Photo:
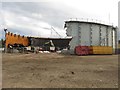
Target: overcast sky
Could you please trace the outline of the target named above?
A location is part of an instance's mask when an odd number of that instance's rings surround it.
[[[118,26],[118,1],[120,0],[39,0],[39,2],[7,2],[10,0],[5,0],[3,3],[3,0],[0,4],[0,23],[2,27],[0,29],[2,31],[2,35],[0,32],[0,39],[2,36],[3,33],[4,35],[3,29],[4,27],[8,28],[8,31],[18,34],[23,35],[32,36],[51,37],[60,37],[58,34],[56,34],[54,30],[51,29],[51,27],[55,27],[54,28],[61,36],[61,37],[65,37],[66,36],[64,28],[64,21],[68,20],[71,18],[82,18],[87,19],[87,18],[91,20],[92,18],[95,22],[96,21],[109,24],[109,23],[113,23],[114,26]]]

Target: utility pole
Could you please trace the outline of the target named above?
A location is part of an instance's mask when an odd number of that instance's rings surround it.
[[[5,54],[7,52],[6,41],[6,36],[7,28],[4,28],[5,36],[5,47],[4,45]]]

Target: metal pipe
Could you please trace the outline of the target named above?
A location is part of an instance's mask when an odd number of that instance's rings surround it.
[[[90,24],[90,46],[92,46],[92,24]]]
[[[113,48],[113,30],[112,28],[111,34],[112,40],[112,44],[111,42]]]
[[[107,26],[106,33],[106,43],[107,45],[105,46],[108,46],[108,37],[109,39],[108,34],[108,28]]]
[[[99,39],[100,37],[99,42],[100,47],[101,46],[102,36],[101,25],[99,28]]]

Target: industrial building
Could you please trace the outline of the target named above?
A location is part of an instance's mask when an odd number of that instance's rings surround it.
[[[64,50],[62,49],[67,49],[70,54],[84,55],[95,54],[113,54],[117,52],[118,52],[118,43],[117,32],[118,28],[113,26],[114,25],[100,24],[102,23],[93,22],[83,21],[72,20],[68,21],[65,21],[64,29],[65,27],[67,37],[63,38],[54,38],[36,37],[27,37],[18,35],[8,32],[6,34],[6,47],[9,48],[12,46],[13,47],[30,47],[27,49],[31,50],[31,48],[34,52],[34,50],[51,51],[51,48],[53,51]]]
[[[6,43],[5,43],[7,48],[9,48],[11,44],[12,46],[15,45],[20,45],[25,46],[29,46],[29,39],[27,37],[18,35],[8,32],[7,32],[5,36],[6,36]]]
[[[50,51],[52,47],[52,49],[53,51],[65,49],[69,47],[69,43],[72,38],[73,37],[59,38],[51,38],[35,37],[30,37],[17,35],[9,32],[7,32],[6,35],[6,41],[5,45],[8,52],[11,52],[12,51],[13,53],[13,49],[21,50],[22,48],[22,50],[26,47],[27,49],[31,51],[32,49],[32,51],[36,50],[40,50],[41,49],[43,51]]]
[[[98,52],[99,51],[101,50],[99,49],[106,49],[104,48],[105,46],[107,50],[107,47],[112,48],[110,51],[110,53],[112,49],[113,51],[111,52],[115,53],[115,50],[117,47],[118,42],[117,37],[117,27],[113,27],[112,25],[108,25],[99,23],[91,22],[83,21],[71,20],[69,21],[65,21],[65,25],[64,27],[66,28],[66,32],[67,36],[72,36],[72,40],[70,42],[70,53],[73,54],[76,52],[74,51],[76,46],[92,46],[93,48],[95,47],[99,48]]]
[[[35,47],[39,47],[44,49],[42,50],[50,51],[50,47],[55,47],[55,50],[61,50],[69,47],[69,42],[71,41],[72,37],[60,38],[47,38],[43,37],[45,38],[41,37],[28,37],[30,42],[30,46]]]

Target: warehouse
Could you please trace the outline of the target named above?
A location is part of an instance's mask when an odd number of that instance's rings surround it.
[[[91,22],[83,21],[72,20],[68,21],[65,21],[65,25],[64,28],[65,26],[67,36],[72,36],[73,38],[70,43],[70,52],[71,54],[75,54],[75,50],[74,52],[76,46],[93,46],[93,48],[95,47],[101,49],[107,48],[105,49],[109,48],[107,47],[111,48],[111,52],[114,53],[115,53],[115,49],[117,48],[117,27],[113,27],[112,25],[108,25],[99,23]],[[104,54],[106,53],[102,53],[100,54]],[[100,53],[95,53],[98,54]]]

